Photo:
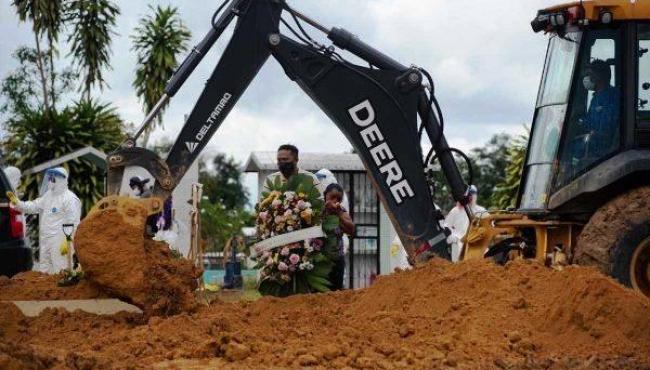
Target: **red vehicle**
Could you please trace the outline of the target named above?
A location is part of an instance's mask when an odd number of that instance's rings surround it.
[[[9,201],[4,194],[12,189],[3,171],[0,171],[0,275],[4,275],[10,277],[20,272],[30,270],[33,265],[33,261],[31,249],[26,246],[24,231],[24,220],[23,215],[10,205]]]

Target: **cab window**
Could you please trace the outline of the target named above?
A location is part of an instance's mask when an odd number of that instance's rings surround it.
[[[559,159],[558,175],[556,179],[556,188],[564,186],[594,165],[605,159],[619,148],[622,105],[621,93],[622,89],[620,76],[622,67],[620,30],[609,29],[592,30],[583,37],[583,48],[574,80],[564,140]]]
[[[650,24],[643,24],[638,26],[638,72],[637,70],[638,81],[637,112],[637,116],[640,121],[645,121],[646,124],[650,125]]]

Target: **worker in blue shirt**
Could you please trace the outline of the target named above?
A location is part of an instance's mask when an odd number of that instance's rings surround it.
[[[587,113],[582,121],[584,129],[588,135],[587,152],[587,156],[593,158],[598,158],[609,153],[613,148],[615,141],[618,137],[620,110],[620,93],[618,89],[610,85],[611,77],[611,72],[610,65],[606,62],[602,60],[596,59],[587,67],[583,82],[584,87],[588,90],[594,91]]]

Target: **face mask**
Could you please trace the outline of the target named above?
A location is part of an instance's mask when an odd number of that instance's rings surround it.
[[[294,172],[296,167],[294,162],[284,162],[278,164],[279,169],[283,176],[286,178],[290,177]]]
[[[583,85],[585,89],[590,90],[595,90],[595,83],[591,77],[589,76],[585,76],[583,79]]]

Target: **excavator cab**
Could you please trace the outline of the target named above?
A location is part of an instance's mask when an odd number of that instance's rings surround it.
[[[552,265],[559,261],[597,266],[606,273],[650,296],[650,6],[650,1],[594,0],[573,3],[540,10],[531,23],[534,32],[545,32],[550,36],[517,202],[517,211],[497,213],[485,219],[475,219],[468,234],[465,257],[492,257],[501,262],[520,257],[533,257]]]
[[[623,1],[593,1],[541,10],[532,23],[534,31],[547,31],[550,35],[546,61],[538,96],[519,202],[519,208],[526,211],[558,211],[586,221],[591,213],[611,197],[611,189],[599,194],[605,189],[617,187],[617,183],[641,169],[634,164],[627,173],[614,176],[599,176],[605,164],[609,168],[630,165],[627,150],[650,147],[650,139],[648,115],[650,111],[650,57],[648,53],[650,28],[649,18],[650,8],[647,3]],[[601,171],[592,171],[600,166]]]

